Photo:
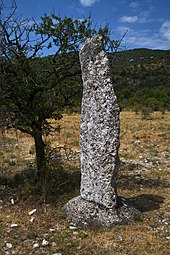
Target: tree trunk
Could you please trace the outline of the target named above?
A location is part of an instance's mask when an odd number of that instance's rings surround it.
[[[36,126],[34,134],[34,139],[36,152],[36,156],[37,172],[37,176],[40,177],[43,173],[45,166],[45,149],[44,151],[45,145],[43,141],[42,134],[42,130],[41,125],[40,123],[36,123]]]

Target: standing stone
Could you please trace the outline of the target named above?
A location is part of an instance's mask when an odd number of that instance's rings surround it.
[[[82,72],[83,86],[83,94],[81,118],[80,136],[81,162],[81,185],[80,196],[69,201],[64,207],[66,218],[73,223],[82,225],[83,226],[102,226],[109,227],[115,224],[123,224],[131,222],[137,217],[139,217],[139,212],[125,201],[121,199],[117,196],[116,185],[116,179],[119,166],[119,159],[118,154],[120,129],[119,114],[119,109],[114,91],[110,73],[108,58],[103,48],[102,37],[98,35],[90,39],[88,39],[80,51],[80,59]]]
[[[119,120],[119,109],[114,91],[109,68],[108,57],[103,49],[102,38],[98,36],[86,42],[80,53],[80,59],[82,71],[83,87],[82,114],[81,115],[80,139],[81,157],[81,197],[89,201],[96,202],[109,208],[116,204],[116,189],[114,179],[116,178],[119,164],[118,152],[119,144],[120,123]]]

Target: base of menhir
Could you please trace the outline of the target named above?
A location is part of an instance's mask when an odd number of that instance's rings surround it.
[[[111,208],[107,208],[99,204],[82,199],[80,195],[70,200],[64,207],[64,213],[67,220],[73,224],[78,225],[84,227],[111,227],[114,225],[120,225],[129,224],[137,220],[141,219],[142,215],[137,209],[126,200],[125,199],[121,199],[122,203],[118,206],[114,206]]]

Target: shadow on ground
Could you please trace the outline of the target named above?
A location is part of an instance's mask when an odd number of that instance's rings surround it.
[[[30,198],[37,201],[41,202],[42,198],[46,200],[47,203],[51,203],[56,202],[65,195],[66,197],[70,195],[79,190],[80,180],[80,171],[77,169],[73,169],[65,170],[63,167],[59,166],[58,169],[52,169],[46,171],[45,175],[38,179],[37,180],[36,169],[34,168],[26,168],[19,172],[12,174],[4,173],[0,173],[0,197],[2,200],[8,198],[14,194],[21,200],[26,200]]]
[[[2,188],[0,188],[0,193],[1,199],[10,195],[8,194],[18,193],[21,199],[27,199],[29,196],[34,198],[38,201],[43,197],[49,203],[53,202],[56,203],[60,200],[67,200],[79,193],[80,185],[80,169],[76,168],[72,166],[64,166],[62,161],[57,158],[57,162],[50,162],[48,170],[43,178],[37,181],[36,176],[36,171],[35,166],[29,167],[17,173],[9,174],[6,172],[0,173],[0,184]],[[138,189],[139,187],[148,188],[165,187],[163,188],[169,187],[167,183],[163,181],[158,178],[152,179],[145,176],[141,174],[133,174],[127,175],[122,173],[118,178],[117,187],[130,190]],[[139,211],[144,212],[155,210],[160,208],[160,204],[163,203],[164,199],[163,197],[150,194],[144,194],[132,198],[128,198],[129,202],[131,202]]]
[[[160,176],[154,177],[156,178],[151,178],[144,176],[141,174],[133,174],[128,175],[122,174],[118,177],[118,179],[117,183],[118,187],[123,188],[125,187],[130,190],[141,187],[146,188],[160,187],[167,188],[169,187],[169,184],[165,181],[160,179]]]
[[[160,196],[151,194],[144,194],[134,197],[128,199],[128,201],[134,205],[136,209],[137,209],[142,212],[146,212],[150,211],[157,210],[159,209],[161,204],[164,202],[164,198]]]

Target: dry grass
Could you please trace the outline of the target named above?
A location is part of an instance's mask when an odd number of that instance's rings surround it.
[[[58,172],[54,174],[54,166],[49,174],[56,181],[49,186],[44,180],[43,187],[39,187],[33,178],[34,174],[34,161],[35,157],[33,143],[32,139],[18,132],[17,136],[11,131],[0,137],[0,146],[1,150],[0,155],[1,174],[0,179],[1,184],[0,191],[0,199],[2,200],[0,206],[0,254],[19,254],[23,255],[34,254],[42,254],[51,255],[57,253],[75,255],[94,255],[114,255],[168,255],[170,238],[169,223],[170,215],[169,160],[170,116],[169,112],[164,115],[160,113],[154,113],[151,120],[141,120],[140,116],[130,112],[121,112],[121,138],[120,155],[122,162],[118,183],[119,194],[124,197],[131,198],[138,208],[143,211],[144,219],[131,225],[121,226],[116,226],[111,229],[95,229],[87,230],[81,229],[71,230],[62,213],[62,206],[71,198],[79,194],[79,162],[78,158],[79,146],[79,114],[65,115],[60,122],[62,128],[60,133],[54,135],[47,138],[51,143],[53,147],[58,147],[64,158],[65,170],[62,169],[60,165],[55,165]],[[49,245],[43,248],[41,244],[43,239],[48,241]],[[33,215],[29,216],[28,212],[35,208],[38,209]],[[32,248],[35,243],[39,243],[39,248]],[[7,243],[12,244],[12,248],[7,248]],[[11,224],[17,224],[17,227],[11,228]],[[33,222],[29,221],[33,218]]]

